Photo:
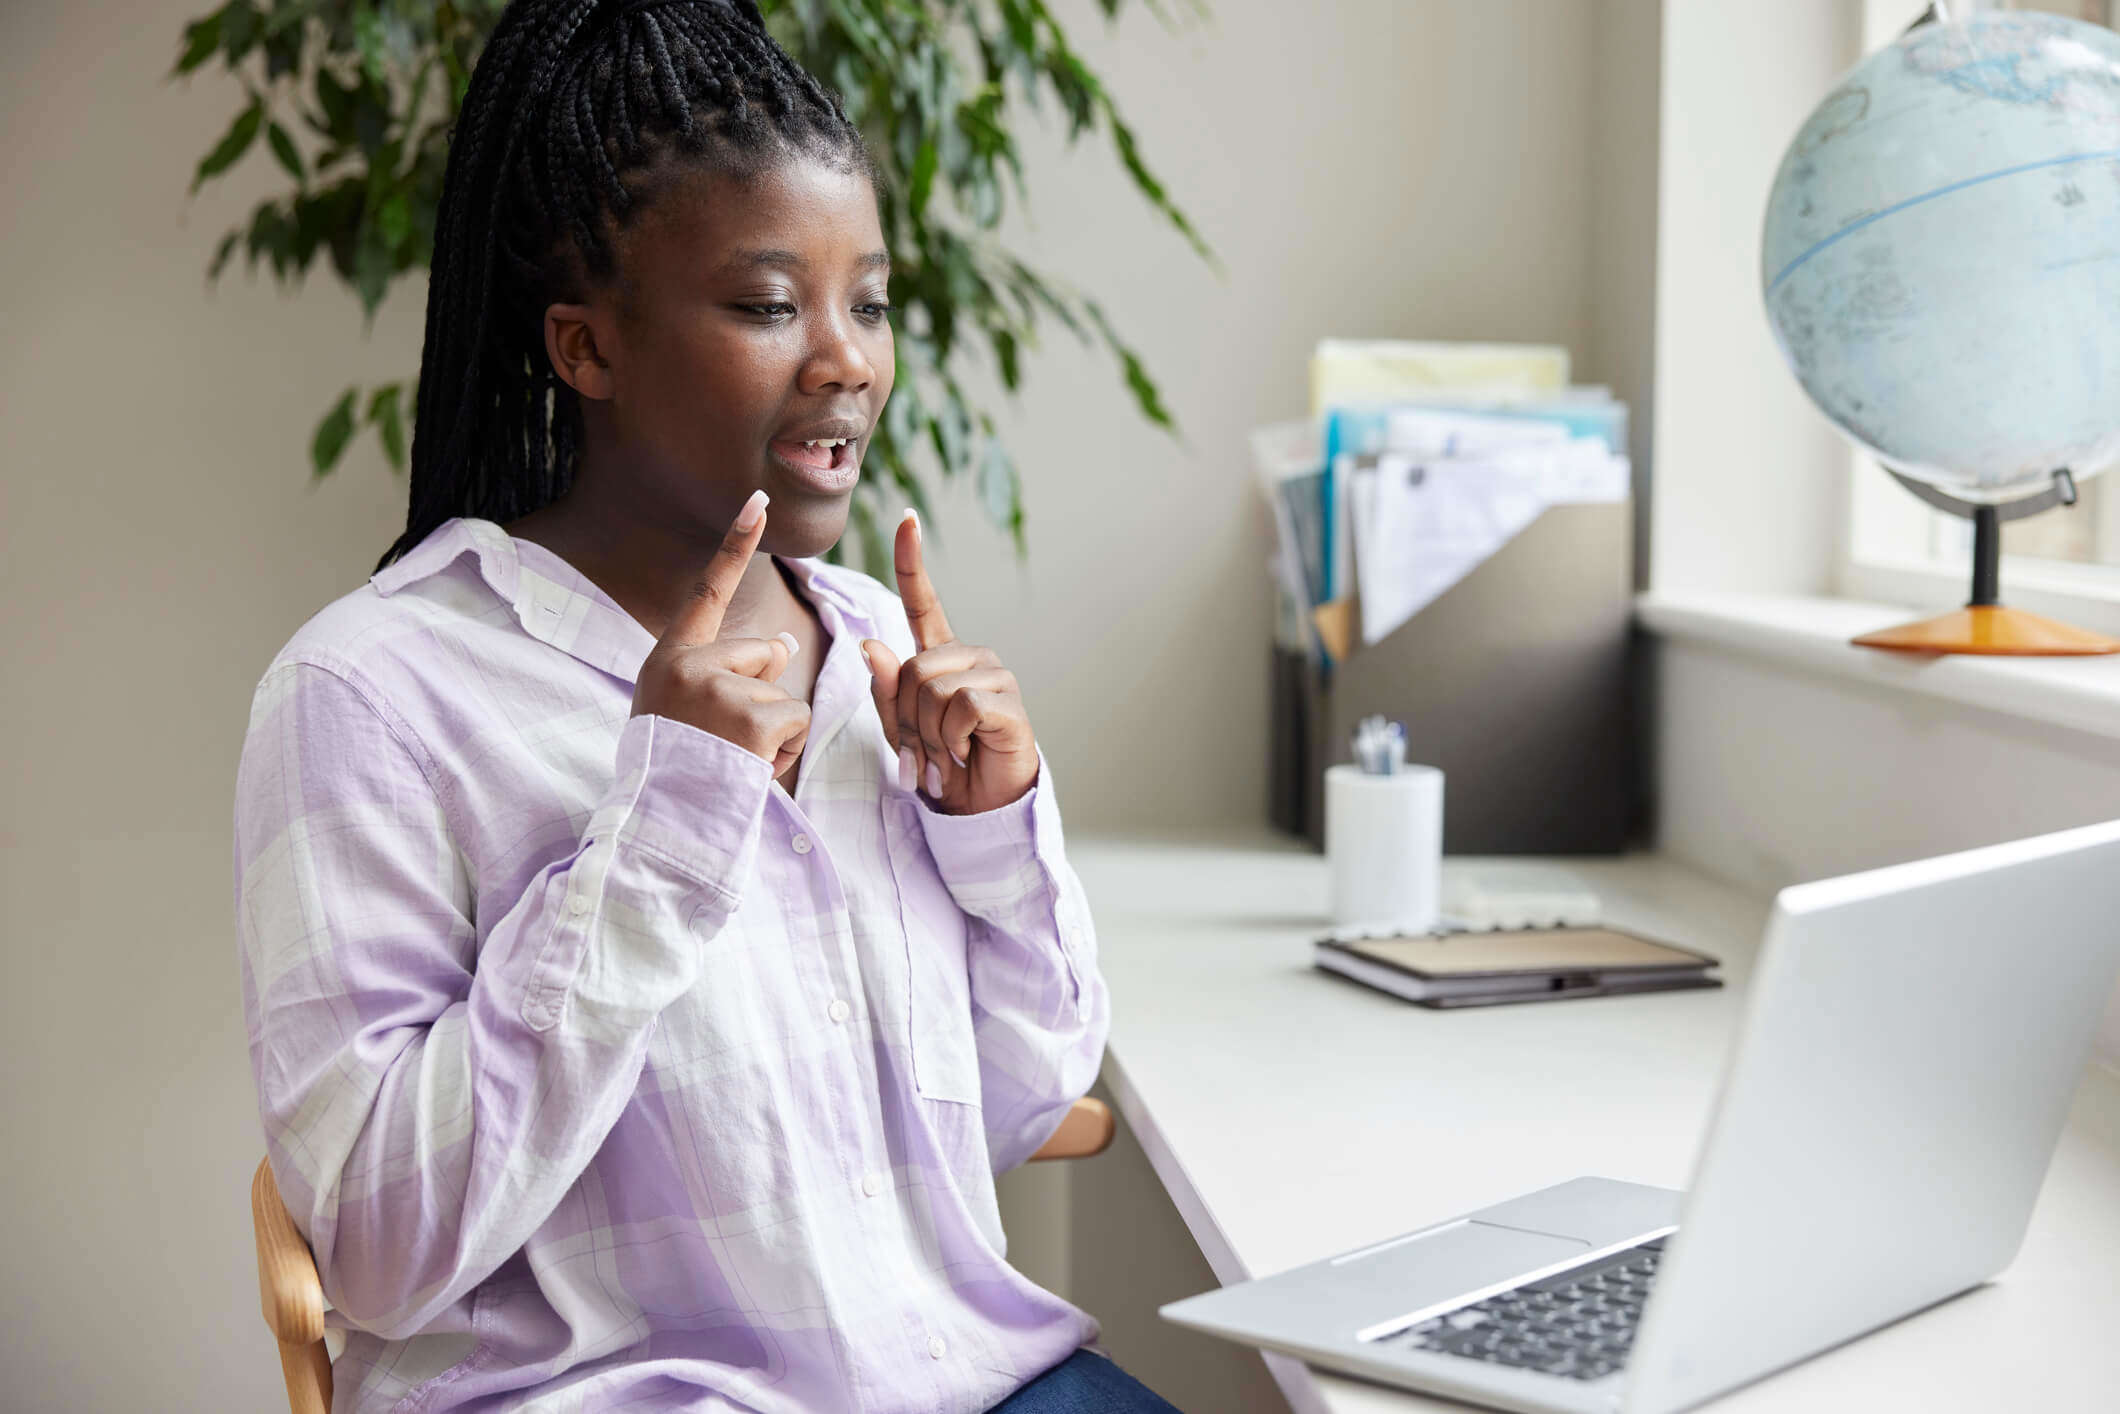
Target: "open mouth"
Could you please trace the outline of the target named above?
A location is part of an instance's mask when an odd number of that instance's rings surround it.
[[[850,437],[805,441],[775,440],[771,445],[777,453],[796,465],[819,471],[839,470],[849,465],[858,457],[858,440]]]
[[[801,479],[820,491],[829,493],[846,490],[857,479],[862,448],[859,435],[805,440],[775,438],[769,444],[770,450]]]

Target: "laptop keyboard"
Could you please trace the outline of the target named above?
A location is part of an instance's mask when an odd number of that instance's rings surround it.
[[[1580,1380],[1596,1379],[1619,1370],[1628,1356],[1661,1255],[1662,1239],[1532,1283],[1423,1322],[1383,1339],[1381,1344],[1448,1354]]]

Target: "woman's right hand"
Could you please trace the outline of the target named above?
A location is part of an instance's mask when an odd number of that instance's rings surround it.
[[[721,637],[724,616],[763,533],[767,496],[761,489],[747,501],[711,561],[688,591],[666,630],[641,667],[632,704],[632,716],[651,714],[681,721],[729,741],[772,763],[776,777],[800,756],[810,724],[810,707],[776,685],[796,645],[788,634],[766,639]]]

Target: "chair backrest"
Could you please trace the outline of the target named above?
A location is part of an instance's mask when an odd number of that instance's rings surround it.
[[[261,1160],[252,1182],[252,1202],[262,1313],[278,1344],[291,1414],[329,1414],[332,1400],[332,1372],[324,1338],[324,1298],[313,1255],[285,1208],[268,1160]],[[1114,1132],[1114,1118],[1104,1102],[1085,1097],[1076,1101],[1047,1142],[1032,1157],[1032,1162],[1093,1156],[1108,1147]]]
[[[329,1414],[332,1397],[332,1373],[324,1339],[323,1294],[312,1254],[285,1208],[268,1160],[261,1160],[252,1182],[252,1203],[262,1313],[278,1344],[291,1414]]]

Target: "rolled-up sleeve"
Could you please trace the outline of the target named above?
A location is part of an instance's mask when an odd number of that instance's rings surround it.
[[[752,871],[771,765],[724,740],[657,716],[634,717],[619,736],[612,777],[572,851],[543,867],[490,927],[476,923],[468,870],[424,748],[357,672],[336,665],[295,661],[275,668],[259,686],[239,768],[236,805],[236,907],[249,1041],[270,1160],[286,1203],[313,1248],[328,1301],[347,1321],[389,1339],[416,1333],[521,1248],[587,1166],[636,1088],[657,1015],[690,987]]]
[[[1095,936],[1084,890],[1069,865],[1050,770],[1041,752],[1034,787],[1012,805],[968,817],[939,814],[922,803],[919,817],[944,887],[972,922],[968,959],[985,1128],[995,1173],[1027,1160],[1050,1136],[1073,1104],[1095,1081],[1109,1027],[1108,995],[1097,965]]]

